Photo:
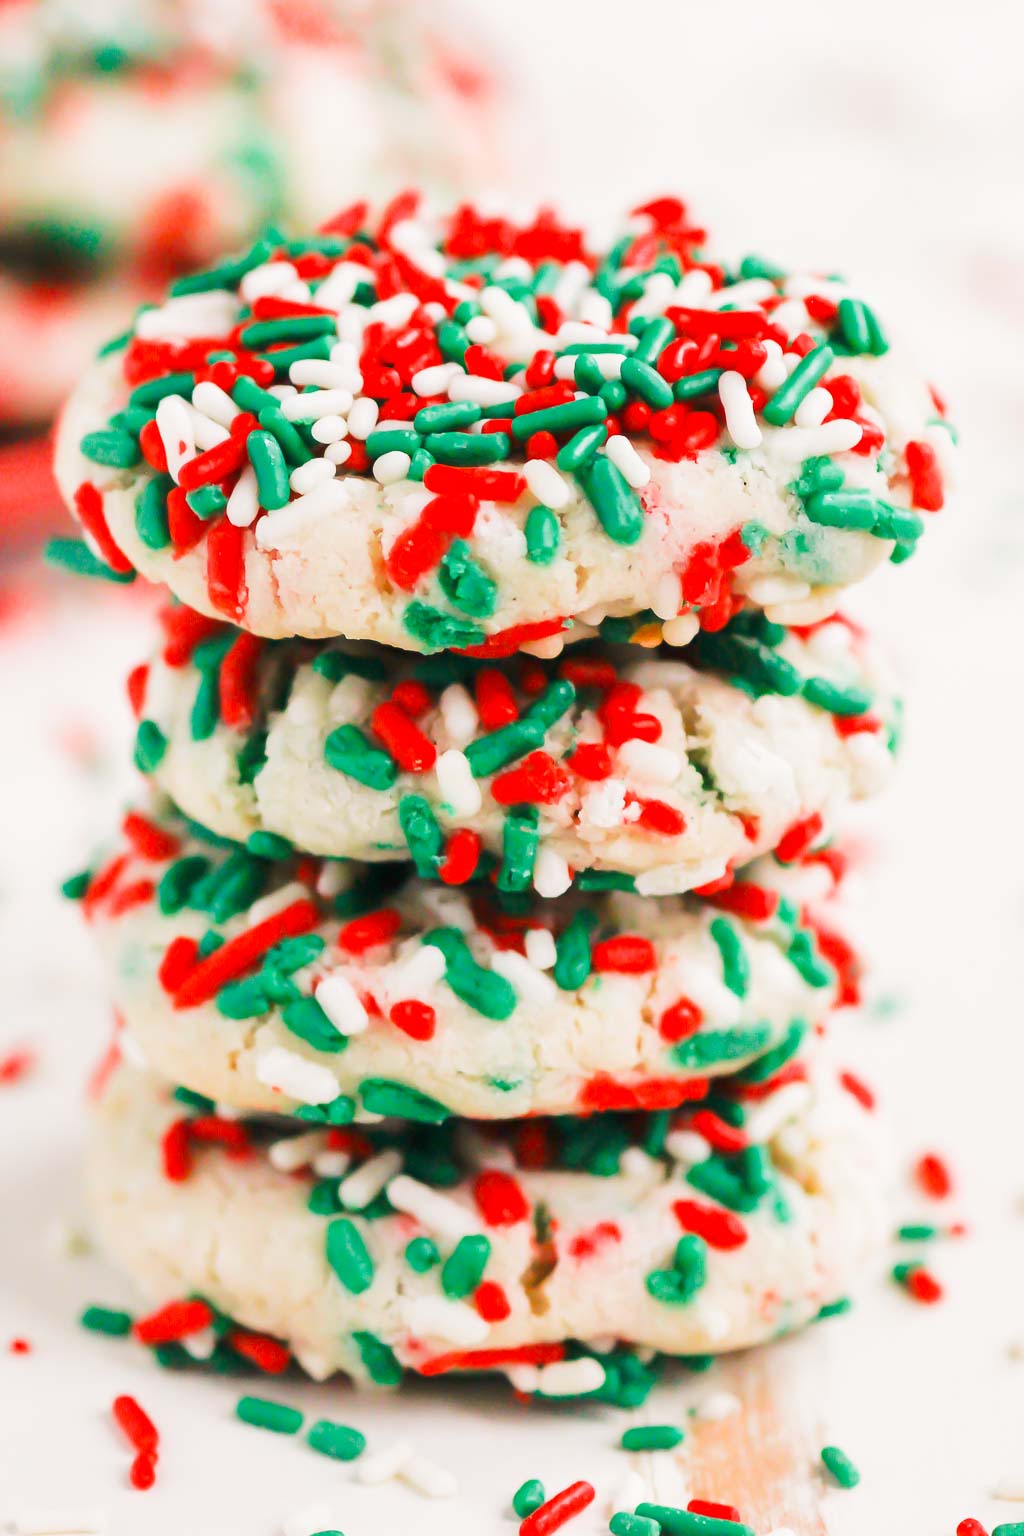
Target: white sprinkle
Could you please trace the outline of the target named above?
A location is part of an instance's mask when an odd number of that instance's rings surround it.
[[[444,729],[453,746],[461,748],[468,744],[475,736],[479,725],[479,717],[473,700],[467,689],[461,683],[447,685],[440,696],[439,707]]]
[[[624,349],[622,353],[593,353],[588,355],[588,361],[596,367],[605,380],[619,379],[627,353]],[[571,354],[557,358],[554,367],[554,377],[559,380],[568,381],[575,381],[576,367],[580,355]]]
[[[635,489],[642,489],[649,483],[651,476],[650,468],[637,452],[630,439],[621,434],[613,434],[607,441],[604,451],[620,471],[630,486]]]
[[[353,405],[353,396],[348,389],[335,388],[331,389],[311,389],[285,399],[281,406],[282,413],[290,422],[315,421],[330,415],[344,415]]]
[[[390,1179],[400,1171],[402,1164],[402,1155],[396,1149],[387,1149],[365,1162],[341,1182],[338,1192],[341,1202],[348,1210],[363,1211],[378,1196]]]
[[[676,297],[676,284],[668,273],[654,273],[645,281],[643,293],[630,310],[631,318],[640,317],[647,318],[662,314],[668,306]]]
[[[340,511],[348,505],[348,492],[345,486],[334,478],[326,479],[311,490],[296,498],[263,521],[260,525],[286,513],[294,520],[314,519]]]
[[[348,432],[353,438],[364,441],[376,427],[379,414],[378,402],[367,396],[362,396],[355,400],[348,414]]]
[[[523,473],[530,491],[538,502],[556,511],[565,508],[573,499],[573,493],[569,484],[553,465],[543,459],[528,459],[523,468]]]
[[[494,285],[487,285],[479,293],[478,298],[481,309],[492,319],[502,334],[511,337],[534,332],[533,322],[525,306],[515,299],[504,289]]]
[[[685,613],[663,624],[662,637],[665,643],[677,647],[687,646],[699,631],[700,624],[698,616],[694,613]]]
[[[272,1167],[281,1172],[290,1173],[311,1165],[316,1156],[324,1149],[327,1143],[326,1133],[321,1131],[312,1131],[286,1137],[270,1144],[267,1150],[268,1159]]]
[[[609,1516],[621,1510],[631,1511],[636,1505],[649,1499],[650,1491],[644,1478],[636,1471],[630,1469],[616,1486],[608,1504],[608,1512]]]
[[[283,1047],[272,1047],[256,1063],[256,1078],[266,1086],[300,1102],[310,1104],[323,1104],[333,1101],[338,1095],[337,1081],[329,1070]]]
[[[475,344],[487,346],[495,340],[498,334],[498,330],[493,320],[485,315],[478,315],[471,318],[465,326],[466,334],[470,341]]]
[[[675,303],[687,307],[707,307],[712,293],[713,283],[710,274],[701,268],[696,268],[685,275],[676,287],[675,296]]]
[[[477,1225],[472,1214],[454,1200],[406,1174],[400,1174],[391,1180],[387,1188],[388,1199],[395,1209],[415,1218],[425,1229],[456,1240],[477,1231]]]
[[[606,1373],[602,1364],[591,1356],[575,1360],[556,1362],[542,1367],[538,1373],[538,1390],[541,1395],[549,1397],[574,1396],[599,1390],[605,1383]]]
[[[572,876],[567,861],[553,850],[542,845],[538,851],[534,866],[533,885],[539,896],[553,898],[563,894],[569,889],[572,883]]]
[[[325,1150],[315,1157],[312,1164],[313,1170],[318,1178],[333,1178],[340,1179],[346,1172],[351,1163],[351,1157],[347,1153],[340,1150]]]
[[[349,442],[342,440],[338,440],[326,446],[324,458],[339,467],[345,463],[352,455],[352,447]]]
[[[771,450],[775,455],[787,462],[797,463],[814,456],[825,456],[849,451],[859,442],[862,435],[862,428],[859,423],[847,418],[839,418],[813,428],[789,427],[780,429],[772,435]]]
[[[665,1149],[676,1162],[686,1166],[691,1166],[704,1160],[711,1153],[711,1148],[706,1139],[697,1132],[685,1130],[671,1131],[665,1141]]]
[[[372,468],[373,477],[381,485],[389,485],[396,484],[406,479],[411,465],[411,456],[404,451],[395,449],[384,453],[375,459]]]
[[[229,430],[211,418],[199,412],[188,403],[187,408],[191,415],[192,429],[197,450],[203,451],[227,441],[230,436]]]
[[[545,927],[532,927],[527,930],[525,937],[526,956],[532,966],[541,971],[549,970],[554,966],[557,956],[557,951],[553,934]]]
[[[517,993],[526,1001],[544,1005],[552,1003],[557,993],[554,983],[541,971],[536,970],[527,958],[512,950],[495,952],[492,961],[492,970],[510,982]]]
[[[289,378],[295,386],[311,385],[324,391],[343,391],[351,396],[354,392],[353,382],[358,376],[352,364],[310,358],[297,360],[290,365]]]
[[[1018,1471],[1002,1476],[992,1490],[992,1497],[1011,1502],[1024,1502],[1024,1472]]]
[[[198,1361],[205,1361],[211,1359],[219,1341],[218,1336],[212,1327],[207,1327],[187,1336],[182,1342],[187,1353],[194,1359]]]
[[[458,1490],[458,1481],[452,1473],[423,1455],[413,1454],[406,1459],[399,1470],[399,1477],[416,1491],[427,1497],[444,1499],[454,1497]]]
[[[651,605],[656,616],[664,621],[671,621],[678,616],[683,599],[681,578],[674,572],[668,571],[659,577],[654,590]]]
[[[783,358],[782,349],[778,342],[767,338],[762,344],[767,352],[766,361],[753,377],[753,383],[759,388],[771,392],[778,388],[787,378],[787,370]]]
[[[618,751],[618,763],[634,782],[667,785],[674,783],[679,776],[680,764],[677,754],[669,749],[637,739],[631,739],[623,742]]]
[[[82,1508],[69,1510],[24,1506],[13,1513],[12,1522],[17,1536],[83,1536],[87,1533],[101,1533],[107,1529],[107,1510],[100,1508]]]
[[[413,997],[424,998],[433,990],[445,975],[446,963],[440,950],[434,945],[419,944],[391,967],[388,976],[389,995],[394,999]]]
[[[229,330],[235,323],[238,312],[238,302],[234,294],[226,290],[219,289],[202,293],[169,298],[163,305],[143,311],[136,320],[135,334],[142,339],[190,338],[220,335]]]
[[[752,1144],[761,1144],[772,1140],[783,1126],[794,1118],[810,1100],[811,1090],[807,1083],[795,1081],[785,1085],[749,1109],[744,1125],[745,1133]]]
[[[323,978],[316,987],[314,997],[337,1030],[346,1037],[363,1033],[369,1024],[366,1010],[348,979],[342,973],[334,973]]]
[[[336,467],[329,459],[316,457],[308,460],[294,469],[289,476],[290,489],[299,497],[313,491],[317,486],[334,478]]]
[[[415,1335],[422,1338],[436,1338],[461,1347],[471,1347],[482,1343],[488,1337],[489,1325],[469,1304],[459,1301],[450,1301],[440,1297],[428,1295],[421,1297],[404,1299],[400,1304],[401,1317],[406,1327]]]
[[[726,370],[720,377],[718,387],[719,397],[725,413],[727,431],[736,447],[747,450],[756,449],[762,443],[762,434],[755,417],[752,401],[743,375],[733,370]]]
[[[335,443],[345,438],[349,434],[350,428],[345,419],[337,414],[325,416],[313,423],[310,429],[311,435],[315,441],[325,445]]]
[[[355,262],[339,262],[330,272],[317,289],[316,304],[321,307],[340,312],[349,305],[358,287],[364,283],[373,281],[373,274],[365,267]]]
[[[451,381],[464,371],[457,363],[450,362],[427,367],[413,374],[411,382],[414,393],[422,397],[446,394]]]
[[[557,658],[565,648],[565,637],[560,633],[541,639],[524,643],[520,647],[521,653],[543,660],[552,660]]]
[[[522,390],[510,382],[461,373],[451,379],[448,386],[448,396],[454,402],[470,402],[483,407],[512,402],[522,394]]]
[[[197,411],[227,429],[240,412],[229,394],[211,380],[198,382],[192,392],[192,404]]]
[[[356,1480],[364,1485],[373,1486],[389,1481],[399,1473],[403,1465],[412,1452],[408,1442],[400,1441],[382,1451],[361,1458],[356,1469]]]
[[[784,574],[766,574],[752,578],[743,588],[746,594],[754,604],[764,607],[779,603],[802,600],[810,594],[811,589],[808,583],[800,578]]]
[[[387,299],[377,301],[371,308],[371,320],[393,328],[405,326],[419,305],[419,300],[414,294],[400,292]]]
[[[740,1399],[731,1393],[721,1391],[709,1394],[698,1403],[694,1411],[694,1417],[703,1422],[716,1422],[724,1420],[739,1411],[742,1405]]]
[[[239,285],[242,298],[250,305],[258,298],[270,296],[279,296],[299,279],[297,268],[289,261],[273,261],[263,263],[244,274]]]
[[[482,803],[482,793],[479,785],[473,776],[468,760],[463,752],[453,748],[438,756],[435,769],[439,788],[444,801],[450,806],[453,813],[460,817],[472,817],[479,811]]]
[[[129,1064],[143,1070],[147,1069],[149,1064],[146,1056],[140,1044],[132,1033],[127,1028],[122,1028],[118,1037],[120,1053]]]
[[[182,396],[173,393],[161,399],[157,406],[155,416],[157,429],[161,439],[171,476],[177,482],[182,465],[196,456],[194,425],[195,416]]]
[[[797,407],[793,419],[796,426],[801,428],[816,427],[822,423],[833,408],[833,399],[828,389],[820,386],[811,389]]]

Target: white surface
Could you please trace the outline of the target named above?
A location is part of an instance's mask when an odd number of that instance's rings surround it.
[[[853,1314],[777,1351],[778,1370],[802,1380],[803,1407],[862,1467],[861,1489],[825,1500],[831,1536],[949,1536],[967,1513],[991,1524],[1024,1516],[1024,1506],[992,1498],[997,1482],[1022,1470],[1022,1371],[1007,1349],[1024,1331],[1019,1280],[1024,1262],[1019,1102],[1023,1064],[1019,957],[1024,906],[1019,811],[1022,681],[1018,587],[1024,572],[1024,531],[1017,465],[1024,389],[1019,365],[1024,219],[1012,191],[1022,112],[1010,8],[983,0],[944,29],[941,8],[865,1],[854,9],[814,5],[705,7],[631,0],[635,41],[623,46],[624,12],[593,0],[522,0],[491,18],[509,30],[559,130],[538,176],[589,214],[676,185],[738,245],[854,271],[902,326],[950,395],[970,451],[970,496],[954,515],[940,514],[916,560],[873,584],[866,602],[903,666],[909,705],[906,747],[896,788],[873,819],[862,928],[875,959],[874,999],[898,999],[850,1028],[850,1056],[879,1087],[903,1163],[927,1146],[950,1154],[970,1235],[932,1254],[948,1299],[928,1310],[881,1284]],[[527,1474],[555,1487],[582,1476],[598,1484],[598,1502],[567,1533],[588,1536],[606,1528],[605,1497],[625,1472],[620,1411],[523,1410],[501,1390],[414,1391],[398,1401],[365,1399],[344,1388],[268,1389],[310,1411],[358,1424],[377,1450],[404,1436],[460,1478],[458,1500],[433,1504],[400,1485],[368,1490],[302,1445],[232,1423],[236,1383],[163,1374],[129,1344],[80,1334],[74,1319],[85,1302],[132,1299],[95,1259],[56,1260],[47,1243],[55,1216],[78,1222],[76,1183],[82,1074],[106,1027],[87,941],[52,889],[105,828],[128,723],[106,736],[137,627],[105,589],[92,592],[92,618],[70,617],[42,644],[44,617],[0,636],[7,741],[0,870],[0,1049],[30,1039],[42,1053],[37,1073],[0,1094],[0,1232],[0,1515],[12,1502],[107,1506],[114,1536],[273,1536],[286,1515],[326,1497],[345,1536],[413,1528],[423,1536],[513,1532],[506,1501]],[[158,1488],[144,1495],[126,1490],[127,1456],[108,1411],[118,1391],[135,1391],[164,1432]],[[715,1389],[715,1376],[670,1381],[646,1411],[657,1422]],[[68,754],[68,732],[100,732],[91,769]],[[903,1183],[895,1200],[899,1219],[922,1212]],[[657,1492],[675,1497],[675,1463],[667,1459]],[[32,1355],[6,1354],[13,1336],[31,1339]]]

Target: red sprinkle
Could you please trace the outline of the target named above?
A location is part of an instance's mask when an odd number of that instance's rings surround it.
[[[638,935],[622,934],[598,942],[593,946],[591,958],[592,968],[595,972],[610,972],[628,974],[644,974],[655,970],[657,966],[657,956],[652,942]]]
[[[528,1218],[530,1208],[529,1203],[518,1181],[510,1174],[500,1170],[484,1170],[474,1181],[473,1194],[477,1208],[486,1225],[493,1227],[508,1227]]]
[[[265,1335],[234,1328],[227,1336],[227,1342],[235,1353],[247,1359],[262,1372],[277,1376],[287,1370],[291,1362],[290,1350],[282,1343]]]
[[[969,1517],[961,1521],[956,1528],[956,1536],[989,1536],[986,1528],[976,1519]]]
[[[209,529],[206,539],[206,570],[207,588],[210,601],[217,611],[237,622],[244,616],[248,595],[245,579],[245,542],[247,530],[232,524],[225,516]]]
[[[783,863],[793,863],[807,852],[822,830],[823,820],[819,812],[793,823],[783,834],[775,850],[776,858]]]
[[[17,1048],[0,1057],[0,1086],[8,1086],[20,1081],[30,1073],[36,1064],[36,1057],[34,1052],[28,1048]]]
[[[519,711],[511,685],[503,674],[493,669],[484,669],[476,677],[474,686],[476,706],[483,726],[490,732],[518,719]]]
[[[504,1289],[495,1281],[482,1281],[474,1293],[474,1305],[481,1318],[490,1323],[501,1322],[508,1318],[511,1312],[511,1307]]]
[[[381,908],[350,920],[339,932],[337,940],[338,947],[355,954],[361,954],[373,947],[390,942],[401,928],[401,916],[395,908]]]
[[[736,1507],[719,1502],[695,1498],[687,1504],[687,1512],[709,1518],[739,1523],[741,1519],[740,1511]]]
[[[914,1176],[918,1184],[925,1193],[936,1199],[944,1199],[951,1194],[953,1187],[953,1178],[947,1164],[937,1153],[924,1153],[914,1165]]]
[[[219,671],[218,682],[220,713],[224,724],[233,730],[246,731],[252,724],[256,710],[256,668],[264,643],[260,636],[241,632],[224,657]]]
[[[129,1478],[132,1487],[142,1492],[154,1486],[156,1473],[156,1459],[152,1454],[141,1452],[134,1458],[130,1469]]]
[[[190,1133],[188,1117],[184,1117],[173,1122],[163,1134],[161,1145],[162,1162],[164,1177],[173,1182],[184,1182],[189,1177],[191,1169]]]
[[[174,1006],[179,1009],[190,1008],[212,999],[222,986],[243,974],[268,950],[282,939],[306,934],[318,925],[319,915],[316,906],[309,900],[301,899],[228,941],[196,965],[175,991]]]
[[[395,1002],[389,1012],[390,1021],[412,1039],[423,1041],[432,1039],[436,1026],[436,1014],[433,1006],[416,999],[408,999]]]
[[[106,522],[102,493],[88,480],[78,486],[74,494],[74,506],[81,525],[96,546],[103,561],[116,573],[125,574],[133,570],[132,563],[115,542]]]
[[[519,1527],[519,1536],[547,1536],[559,1529],[593,1502],[595,1495],[594,1487],[586,1481],[580,1480],[570,1485],[547,1500],[522,1521]]]
[[[462,828],[452,834],[446,843],[444,858],[438,869],[438,878],[447,885],[462,885],[472,878],[479,862],[482,845],[481,835],[470,829]]]
[[[419,1375],[430,1377],[456,1370],[476,1370],[487,1371],[518,1364],[544,1365],[558,1362],[564,1358],[564,1345],[560,1343],[541,1343],[516,1347],[483,1349],[475,1351],[453,1351],[425,1362],[419,1366]]]
[[[858,1076],[849,1070],[845,1070],[839,1074],[839,1080],[842,1086],[866,1109],[870,1110],[874,1109],[876,1100],[873,1090]]]
[[[754,921],[766,921],[774,915],[778,905],[778,893],[748,881],[734,881],[728,888],[714,893],[709,898],[715,907]]]
[[[377,706],[371,717],[371,729],[403,770],[415,774],[421,774],[432,770],[437,758],[436,747],[396,703],[388,701]]]
[[[940,1283],[925,1267],[913,1268],[907,1275],[904,1284],[907,1291],[915,1300],[927,1305],[935,1304],[942,1299],[944,1293]]]
[[[491,783],[491,794],[499,804],[509,806],[522,803],[541,804],[553,804],[564,796],[570,787],[571,779],[565,768],[547,753],[539,749],[530,753],[520,764],[497,775]]]
[[[684,1231],[700,1236],[712,1248],[728,1251],[742,1246],[747,1240],[747,1230],[742,1221],[731,1212],[723,1208],[713,1207],[691,1199],[681,1199],[673,1202],[672,1210]]]
[[[689,1037],[699,1029],[703,1019],[703,1012],[697,1004],[685,996],[681,996],[662,1013],[659,1023],[659,1032],[663,1038],[670,1042],[675,1043]]]
[[[175,992],[195,965],[198,949],[197,941],[190,937],[182,935],[173,939],[167,947],[157,973],[159,983],[164,990],[171,993]]]
[[[938,511],[944,506],[944,487],[936,451],[929,443],[918,441],[909,441],[905,448],[905,457],[911,484],[911,494],[913,506],[926,511]]]
[[[122,832],[140,857],[148,860],[159,861],[174,857],[180,845],[177,837],[163,829],[138,812],[127,812],[122,820]]]
[[[152,1421],[134,1398],[128,1395],[119,1395],[113,1402],[112,1409],[115,1419],[133,1447],[137,1452],[155,1454],[158,1446],[158,1432]]]
[[[213,1323],[213,1311],[203,1300],[189,1299],[169,1303],[160,1309],[135,1323],[133,1331],[138,1341],[147,1346],[176,1342],[202,1331]]]

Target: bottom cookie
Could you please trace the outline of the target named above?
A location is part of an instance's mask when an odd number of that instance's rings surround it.
[[[881,1160],[869,1114],[824,1065],[807,1080],[802,1064],[784,1072],[785,1083],[739,1089],[744,1098],[717,1097],[681,1111],[520,1121],[494,1128],[464,1121],[428,1126],[396,1122],[313,1129],[285,1119],[226,1120],[194,1095],[177,1096],[157,1079],[122,1064],[108,1078],[96,1108],[89,1166],[90,1201],[103,1245],[154,1305],[200,1296],[209,1306],[186,1310],[209,1343],[210,1314],[286,1342],[299,1364],[317,1379],[341,1370],[358,1379],[396,1385],[404,1368],[427,1376],[467,1370],[501,1370],[519,1390],[546,1396],[630,1394],[620,1347],[680,1357],[744,1348],[791,1331],[846,1295],[877,1249],[883,1226]]]

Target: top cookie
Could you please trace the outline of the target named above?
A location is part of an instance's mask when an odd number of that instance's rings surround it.
[[[465,207],[430,222],[411,193],[371,222],[360,204],[304,240],[270,234],[238,259],[177,283],[88,374],[65,410],[57,442],[57,477],[87,532],[109,563],[166,583],[187,604],[268,637],[344,635],[424,652],[453,648],[493,656],[527,644],[552,654],[608,617],[644,614],[671,644],[722,625],[745,602],[781,622],[808,623],[833,611],[842,591],[886,559],[910,555],[928,512],[941,508],[948,434],[929,388],[900,366],[872,309],[838,278],[788,275],[753,257],[730,269],[704,259],[704,231],[692,228],[679,201],[666,197],[635,212],[622,236],[601,253],[546,211],[524,226]]]

